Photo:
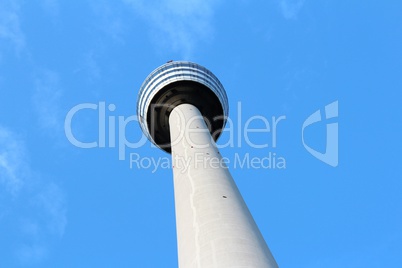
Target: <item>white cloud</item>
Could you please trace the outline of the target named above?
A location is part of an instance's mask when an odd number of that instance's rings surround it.
[[[19,246],[14,249],[18,262],[25,264],[37,263],[43,260],[50,254],[52,245],[56,241],[62,238],[67,224],[67,219],[66,200],[63,192],[61,188],[53,182],[43,180],[43,178],[36,178],[35,182],[26,187],[24,193],[18,196],[19,202],[14,203],[13,210],[20,211],[13,213],[17,215],[7,215],[16,220],[15,230],[10,230],[14,235],[13,242]],[[2,227],[0,221],[0,228]]]
[[[53,17],[57,17],[59,15],[60,9],[60,5],[58,0],[41,0],[40,2],[42,6],[42,7],[46,13]]]
[[[92,80],[96,80],[100,78],[101,74],[101,70],[97,61],[95,53],[93,50],[92,50],[85,54],[84,59],[84,65],[89,75],[89,79]]]
[[[74,73],[79,74],[83,74],[87,80],[88,82],[92,83],[100,79],[101,77],[102,70],[98,62],[99,60],[99,54],[98,50],[101,50],[96,48],[90,50],[82,55],[82,59],[81,63],[78,68],[74,69]]]
[[[21,52],[26,51],[26,47],[27,47],[25,35],[22,29],[21,24],[22,19],[21,18],[21,8],[25,1],[19,0],[0,0],[0,60],[2,56],[1,54],[6,54],[1,50],[14,50],[18,57],[21,53]],[[59,0],[40,0],[40,4],[45,12],[55,18],[59,15]]]
[[[9,245],[18,245],[14,248],[7,248],[23,264],[41,261],[48,255],[52,242],[59,239],[63,236],[67,222],[66,201],[65,196],[61,188],[52,180],[48,180],[38,174],[32,168],[27,158],[28,153],[23,140],[14,132],[4,127],[0,126],[0,219],[0,230],[9,234],[5,237],[10,241],[0,241],[0,246]],[[10,226],[9,222],[15,223]]]
[[[17,250],[16,255],[20,262],[26,265],[33,263],[36,263],[42,261],[47,255],[48,254],[47,249],[45,246],[37,244],[23,244],[25,245],[21,245],[19,249]]]
[[[99,19],[94,21],[95,27],[103,32],[113,39],[115,42],[119,43],[124,44],[124,36],[126,27],[124,23],[121,18],[121,12],[115,3],[109,1],[103,0],[91,0],[90,3],[93,11]]]
[[[12,194],[13,196],[17,194],[24,185],[24,179],[26,171],[25,151],[24,150],[22,141],[17,138],[15,134],[4,128],[0,126],[0,186],[2,185],[6,190],[7,192]]]
[[[193,54],[197,44],[207,42],[213,37],[213,32],[212,21],[215,9],[218,5],[220,1],[212,0],[190,0],[186,1],[178,0],[167,0],[155,2],[139,0],[123,0],[132,6],[137,13],[150,23],[153,41],[158,45],[169,48],[181,53],[184,58],[188,58]]]
[[[36,113],[39,124],[42,128],[52,133],[55,131],[61,133],[62,131],[63,120],[60,109],[60,104],[62,93],[59,81],[59,77],[57,73],[49,70],[43,70],[38,72],[34,82],[33,103],[34,109]]]
[[[299,13],[305,2],[305,0],[280,0],[280,5],[282,13],[286,20],[287,19],[296,19]]]
[[[37,208],[42,210],[46,215],[47,220],[47,224],[46,228],[49,234],[57,236],[62,238],[67,223],[66,212],[65,198],[63,193],[61,189],[55,183],[49,182],[51,183],[46,184],[42,190],[38,192],[34,200],[34,202]]]
[[[18,55],[25,46],[25,38],[23,33],[20,27],[20,8],[19,1],[3,0],[0,3],[0,41],[3,40],[12,45]]]

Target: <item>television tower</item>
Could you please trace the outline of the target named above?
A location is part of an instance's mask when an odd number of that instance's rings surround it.
[[[141,129],[151,142],[161,149],[172,154],[176,221],[179,268],[265,267],[270,268],[278,267],[267,245],[243,199],[217,148],[215,143],[225,125],[228,114],[228,101],[225,90],[216,76],[206,68],[192,62],[180,61],[171,61],[156,69],[146,78],[141,87],[138,98],[137,109]]]

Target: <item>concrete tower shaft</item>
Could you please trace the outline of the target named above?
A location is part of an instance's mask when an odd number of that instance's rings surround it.
[[[212,268],[217,267],[221,268],[242,267],[277,267],[276,263],[242,197],[209,132],[202,115],[196,107],[190,104],[182,104],[173,109],[169,119],[172,144],[172,148],[177,234],[179,263],[179,267],[185,268],[189,267]]]
[[[207,69],[197,64],[189,62],[170,62],[154,70],[142,84],[137,105],[137,112],[142,130],[153,143],[164,151],[172,154],[177,231],[179,268],[226,268],[237,267],[274,268],[278,267],[266,243],[244,201],[217,148],[215,143],[225,125],[228,114],[228,101],[224,88],[216,77]]]

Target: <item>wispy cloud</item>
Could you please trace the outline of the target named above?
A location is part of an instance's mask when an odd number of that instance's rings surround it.
[[[19,1],[7,0],[2,0],[0,3],[0,41],[2,40],[10,44],[14,49],[18,55],[25,46],[25,38],[20,26],[20,6]]]
[[[57,17],[59,15],[60,9],[60,5],[58,0],[41,0],[40,3],[42,7],[46,13],[53,17]]]
[[[297,17],[303,6],[305,2],[305,0],[280,0],[280,7],[283,15],[285,19],[297,19]]]
[[[3,50],[14,50],[18,57],[22,51],[26,50],[27,45],[26,42],[26,38],[21,26],[21,11],[24,1],[20,0],[1,0],[0,3],[0,58]],[[40,4],[45,12],[50,15],[54,18],[59,15],[59,0],[39,0]]]
[[[65,198],[63,193],[59,186],[52,182],[46,184],[42,190],[38,192],[34,199],[34,203],[37,208],[43,210],[47,219],[48,219],[47,223],[46,228],[49,234],[59,237],[62,237],[67,223],[66,212]]]
[[[94,48],[82,54],[82,61],[81,61],[79,66],[74,71],[75,74],[80,74],[85,76],[86,80],[90,83],[91,83],[95,82],[101,78],[102,70],[100,67],[99,62],[99,55],[98,55],[102,49],[96,48]]]
[[[96,28],[104,33],[111,38],[116,42],[123,44],[124,42],[124,35],[126,31],[126,27],[125,23],[121,20],[121,11],[116,3],[104,0],[90,0],[91,7],[97,18],[94,22]]]
[[[21,213],[17,217],[18,223],[16,232],[20,232],[21,235],[18,235],[18,245],[15,251],[15,255],[20,263],[26,264],[37,263],[47,258],[51,250],[51,246],[55,240],[62,238],[67,224],[66,207],[64,194],[60,187],[52,182],[36,181],[38,187],[28,190],[29,194],[24,198],[20,198],[28,200],[22,204],[29,208],[29,212]]]
[[[96,80],[100,78],[101,74],[101,70],[97,61],[95,53],[93,50],[92,50],[85,54],[84,59],[84,63],[83,61],[84,67],[87,71],[89,75],[89,79],[92,80]]]
[[[31,167],[28,157],[28,152],[25,146],[25,142],[14,132],[0,125],[0,229],[3,232],[7,232],[6,241],[0,241],[0,246],[11,245],[17,245],[14,247],[5,247],[13,255],[17,257],[17,261],[25,264],[43,260],[47,256],[53,242],[63,236],[67,222],[66,201],[65,196],[61,188],[52,180],[47,180]],[[7,222],[14,222],[11,225]],[[6,250],[2,253],[7,254]]]
[[[34,109],[37,115],[38,122],[41,127],[45,130],[53,132],[62,133],[62,124],[63,120],[60,109],[60,105],[62,93],[62,91],[59,80],[59,76],[56,72],[48,70],[42,70],[37,72],[34,83],[33,102]]]
[[[184,58],[191,57],[198,43],[204,43],[211,39],[213,35],[213,29],[212,22],[215,9],[221,1],[213,0],[190,0],[186,1],[178,0],[167,0],[155,2],[140,0],[123,0],[127,3],[131,5],[138,14],[142,16],[150,24],[151,34],[156,45],[161,45],[165,48],[169,48],[177,52],[180,52]]]
[[[21,245],[19,249],[17,250],[16,255],[20,262],[23,264],[27,265],[33,263],[37,263],[45,259],[48,254],[47,249],[45,246],[38,244],[34,243],[36,244],[27,244]]]
[[[24,182],[24,178],[26,175],[26,159],[25,153],[22,142],[16,137],[14,133],[5,128],[0,126],[0,185],[3,185],[7,192],[12,194],[14,196],[18,193],[23,186]]]

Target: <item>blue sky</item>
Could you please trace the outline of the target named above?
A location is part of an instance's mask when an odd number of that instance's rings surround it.
[[[141,140],[142,134],[136,121],[131,121],[123,128],[118,122],[136,114],[137,94],[142,82],[152,70],[169,60],[190,60],[206,66],[220,79],[227,92],[236,143],[220,150],[234,164],[236,157],[248,156],[260,159],[273,154],[286,160],[286,168],[229,166],[241,192],[280,267],[317,268],[346,267],[402,267],[402,169],[400,153],[402,146],[402,74],[402,5],[400,1],[271,0],[267,1],[188,0],[140,1],[130,0],[116,1],[0,0],[0,267],[177,267],[176,242],[172,174],[171,169],[130,166],[129,154],[137,154],[143,159],[169,159],[169,155],[151,146],[150,141],[138,148],[125,148],[125,160],[119,160],[119,135],[134,143]],[[99,141],[99,107],[105,102],[107,120],[116,120],[115,138],[107,131],[105,148],[78,149],[65,135],[65,117],[74,106],[86,103],[96,105],[97,110],[83,109],[72,118],[71,131],[82,142]],[[301,139],[303,122],[319,108],[324,119],[304,130],[305,142],[316,151],[325,152],[327,123],[338,123],[338,165],[333,167],[312,156],[304,147]],[[246,120],[254,116],[268,118],[286,116],[278,125],[276,147],[272,143],[272,132],[250,133],[249,138],[256,144],[269,144],[264,148],[255,148],[246,142],[242,131]],[[324,107],[338,100],[338,117],[325,120]],[[221,137],[221,145],[231,138],[229,129]],[[254,128],[263,128],[262,121],[256,120],[249,124]],[[239,125],[239,113],[244,121]],[[108,140],[115,140],[115,148]],[[111,103],[116,109],[107,109]]]

